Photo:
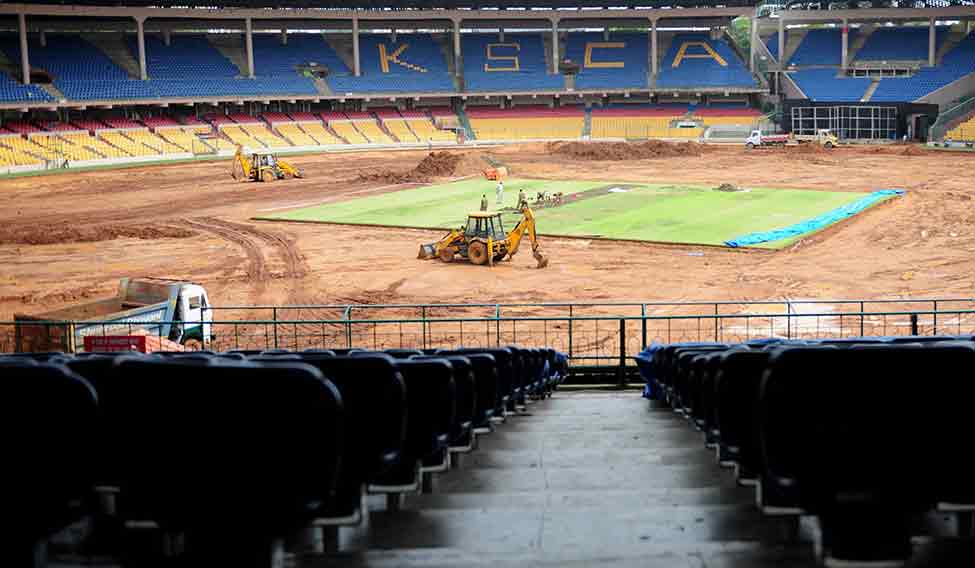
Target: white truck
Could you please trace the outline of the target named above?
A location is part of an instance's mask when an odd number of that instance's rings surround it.
[[[753,130],[745,142],[746,148],[751,149],[758,147],[796,145],[807,143],[817,143],[827,149],[831,149],[839,144],[838,138],[828,129],[821,129],[812,135],[778,134],[774,135],[768,134],[764,134],[759,130]]]
[[[212,313],[207,292],[201,285],[184,281],[155,278],[123,278],[120,283],[118,294],[113,297],[38,314],[18,314],[14,315],[17,352],[55,351],[74,352],[84,350],[85,337],[129,336],[139,334],[183,344],[190,340],[197,340],[205,350],[213,339]]]

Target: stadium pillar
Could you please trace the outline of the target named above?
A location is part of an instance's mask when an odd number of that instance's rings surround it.
[[[147,80],[146,56],[145,45],[145,39],[144,26],[145,18],[135,18],[137,25],[137,37],[140,73],[140,80]]]
[[[455,74],[459,77],[461,73],[461,19],[454,19],[453,24],[454,28],[453,33],[453,46],[454,58]]]
[[[849,32],[848,20],[844,19],[842,22],[841,44],[841,59],[842,69],[847,69],[848,65]]]
[[[361,73],[360,71],[359,26],[357,15],[353,14],[352,21],[352,35],[353,51],[354,73],[355,77],[359,77]]]
[[[785,29],[783,13],[779,13],[778,24],[778,56],[780,69],[785,69],[785,63],[784,56],[785,54],[785,38],[784,33]]]
[[[505,34],[503,26],[502,28],[499,28],[499,40],[498,38],[499,43],[504,43],[505,41]]]
[[[281,44],[282,46],[286,46],[288,42],[287,33],[287,29],[285,28],[281,30]]]
[[[756,67],[755,63],[757,58],[757,44],[759,36],[758,31],[758,11],[756,10],[751,20],[750,58],[750,69],[753,73]]]
[[[932,67],[935,65],[936,51],[936,22],[934,18],[931,18],[929,22],[929,40],[928,61],[928,65]]]
[[[248,70],[248,77],[252,79],[255,78],[254,58],[253,49],[253,45],[252,22],[251,18],[245,18],[245,37],[246,51]]]
[[[171,29],[165,26],[162,30],[162,35],[163,41],[165,46],[171,46]]]
[[[559,43],[558,28],[559,18],[551,18],[552,28],[552,74],[558,74],[559,70]]]
[[[18,18],[19,38],[20,42],[22,78],[23,84],[30,84],[30,69],[28,49],[27,31],[26,22],[26,15],[22,13],[18,13]]]
[[[658,71],[658,48],[657,19],[653,18],[651,20],[651,64],[652,76],[656,78]]]
[[[47,47],[47,40],[46,31],[42,30],[39,33],[39,43],[41,47]]]

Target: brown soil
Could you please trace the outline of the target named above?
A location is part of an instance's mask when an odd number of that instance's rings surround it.
[[[157,240],[167,238],[187,238],[195,236],[195,232],[183,228],[163,225],[99,225],[88,227],[78,227],[62,224],[57,225],[36,225],[28,227],[0,227],[0,244],[27,244],[34,245],[64,243],[96,242],[124,238],[131,238],[145,240]]]
[[[565,142],[549,143],[547,150],[553,155],[575,159],[590,160],[618,161],[687,156],[701,156],[708,148],[700,144],[694,143],[677,143],[653,140],[635,143],[621,142]]]
[[[851,191],[904,188],[908,195],[775,253],[747,254],[731,250],[543,237],[542,248],[552,264],[538,271],[529,251],[493,268],[415,260],[417,245],[444,236],[438,231],[256,222],[249,219],[290,208],[316,206],[415,186],[357,179],[362,171],[410,171],[429,155],[427,151],[379,152],[300,156],[289,160],[305,170],[307,178],[263,184],[234,182],[226,174],[229,162],[200,163],[0,180],[0,267],[0,320],[8,320],[14,312],[38,313],[113,294],[122,276],[155,276],[195,280],[206,286],[215,305],[367,303],[600,301],[617,300],[757,300],[793,298],[970,297],[975,284],[975,217],[971,154],[927,151],[904,156],[905,147],[839,148],[814,160],[796,159],[786,151],[748,151],[738,146],[706,146],[697,154],[614,161],[612,166],[555,152],[546,143],[492,148],[489,153],[521,176],[549,179],[591,179],[627,183],[689,183],[714,188],[725,182],[740,187],[769,187]],[[461,158],[450,177],[475,175],[486,166],[486,150],[447,151]],[[301,308],[279,313],[278,317],[342,317],[342,310]],[[271,318],[271,311],[225,310],[217,318]],[[110,240],[78,239],[87,234],[111,235]],[[121,228],[158,228],[158,237],[143,232]],[[72,238],[37,236],[67,234]]]
[[[431,152],[431,153],[417,164],[412,170],[399,172],[387,170],[381,170],[374,172],[364,172],[359,174],[356,181],[371,182],[382,182],[391,184],[406,183],[427,183],[438,177],[448,177],[454,175],[463,159],[463,155],[446,151]]]

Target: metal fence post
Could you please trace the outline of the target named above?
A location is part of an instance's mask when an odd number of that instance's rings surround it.
[[[495,304],[495,309],[496,333],[496,346],[500,347],[501,343],[500,334],[501,336],[500,311],[500,305]]]
[[[641,343],[641,350],[645,350],[647,347],[647,335],[646,304],[641,304],[641,332],[642,336]]]
[[[862,300],[860,303],[860,329],[859,336],[862,337],[864,336],[864,318],[865,320],[864,311],[864,303]]]
[[[916,337],[918,334],[918,316],[915,312],[910,315],[911,335]]]
[[[422,306],[421,309],[422,318],[423,322],[421,327],[422,337],[422,348],[425,349],[427,348],[427,331],[426,310],[426,306]]]
[[[573,307],[571,304],[569,307],[568,332],[568,354],[571,359],[573,352]]]
[[[933,335],[938,335],[938,301],[934,299],[933,304]]]
[[[276,307],[272,309],[273,332],[273,340],[274,348],[278,348],[278,342],[277,309]]]
[[[346,326],[346,330],[347,348],[352,349],[352,336],[351,321],[352,307],[347,305],[345,312]]]
[[[626,363],[626,320],[621,318],[619,321],[619,358],[618,381],[618,387],[621,389],[625,388],[626,384],[626,373],[625,369]]]
[[[715,330],[714,337],[714,341],[717,342],[719,341],[719,317],[718,319],[719,311],[718,303],[714,303],[714,324]]]

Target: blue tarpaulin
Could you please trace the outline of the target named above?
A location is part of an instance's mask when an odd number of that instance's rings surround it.
[[[789,238],[813,232],[861,212],[878,202],[893,196],[903,194],[905,190],[897,189],[886,189],[876,191],[854,202],[832,210],[810,219],[782,228],[764,232],[751,233],[725,242],[728,247],[740,247]]]

